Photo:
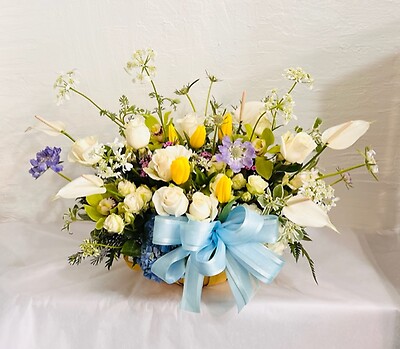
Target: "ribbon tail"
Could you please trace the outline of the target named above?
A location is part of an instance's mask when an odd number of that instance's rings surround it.
[[[234,257],[246,270],[263,283],[271,283],[280,271],[284,263],[283,259],[282,259],[263,245],[259,243],[249,243],[247,244],[234,246],[230,246],[229,250]]]
[[[189,253],[189,252],[184,250],[181,246],[157,259],[153,264],[151,268],[152,272],[167,283],[170,284],[175,282],[180,279],[183,275],[185,271],[185,260]]]
[[[228,282],[236,302],[239,313],[242,309],[250,300],[255,291],[258,284],[257,280],[244,268],[238,262],[227,250],[226,255],[226,273],[228,278]]]
[[[203,285],[204,275],[200,274],[192,261],[193,257],[189,256],[186,266],[184,285],[183,289],[183,293],[181,303],[181,308],[187,311],[198,313],[200,313],[200,309],[201,297]]]

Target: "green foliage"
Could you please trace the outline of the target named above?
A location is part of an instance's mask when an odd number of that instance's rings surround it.
[[[300,255],[306,258],[308,262],[313,278],[316,284],[318,284],[316,273],[314,265],[314,262],[306,250],[303,246],[301,242],[297,241],[294,242],[289,244],[290,249],[292,254],[297,262],[298,262]],[[302,239],[309,241],[311,241],[307,235],[307,239]]]
[[[273,169],[273,163],[264,157],[258,156],[255,160],[256,172],[265,179],[267,180],[271,177]]]
[[[236,200],[231,200],[233,201],[228,202],[224,207],[218,217],[218,220],[222,222],[224,222],[227,218],[229,214],[232,209],[233,206],[236,202]]]
[[[267,148],[273,144],[275,140],[274,134],[273,133],[271,129],[267,128],[262,132],[261,137],[266,143],[266,148]]]
[[[121,250],[121,254],[128,256],[135,257],[139,257],[141,253],[141,248],[137,241],[131,240],[129,240],[125,242]]]

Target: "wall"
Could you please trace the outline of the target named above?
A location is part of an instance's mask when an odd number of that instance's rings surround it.
[[[222,1],[203,0],[197,1],[60,1],[2,1],[0,17],[0,125],[2,133],[0,155],[0,220],[50,221],[59,219],[71,202],[51,201],[53,194],[64,184],[59,177],[49,173],[35,182],[27,175],[29,159],[45,145],[68,145],[68,140],[24,131],[35,123],[33,117],[36,113],[50,120],[65,120],[70,133],[78,137],[96,133],[103,141],[112,141],[115,130],[85,101],[75,96],[68,102],[57,108],[52,85],[59,71],[76,68],[80,71],[81,88],[102,106],[111,109],[118,108],[118,97],[124,92],[136,103],[152,107],[146,95],[148,86],[134,85],[123,68],[133,50],[149,46],[157,51],[157,85],[162,94],[169,95],[177,88],[199,77],[204,79],[197,85],[195,102],[203,103],[206,91],[205,68],[224,81],[215,86],[214,95],[227,104],[238,104],[242,91],[247,89],[248,99],[260,99],[272,87],[289,88],[281,76],[283,69],[292,66],[300,66],[314,75],[315,83],[312,92],[300,85],[294,94],[299,124],[308,125],[317,116],[325,118],[325,128],[352,118],[375,121],[367,135],[353,148],[342,153],[330,152],[322,164],[328,170],[360,161],[355,149],[362,149],[364,144],[372,145],[376,149],[380,167],[380,181],[376,184],[368,174],[361,171],[353,175],[354,189],[337,188],[342,201],[331,217],[339,227],[345,225],[362,228],[389,229],[398,226],[399,154],[397,150],[397,134],[399,130],[400,40],[400,2],[387,0],[355,1],[283,1],[275,2],[242,0]]]

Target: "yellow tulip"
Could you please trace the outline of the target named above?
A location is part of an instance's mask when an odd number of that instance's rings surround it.
[[[215,188],[215,194],[217,198],[220,203],[225,203],[229,201],[230,201],[231,195],[232,182],[231,179],[224,174],[221,177],[218,181]]]
[[[190,138],[190,144],[192,148],[197,149],[198,149],[204,145],[206,137],[206,130],[204,125],[199,125],[195,131]]]
[[[224,117],[222,125],[219,128],[218,134],[220,141],[225,136],[230,136],[232,133],[232,116],[230,113],[226,113]]]
[[[176,131],[175,128],[171,122],[168,127],[168,138],[170,142],[175,143],[178,141],[178,136]]]
[[[178,185],[185,183],[189,178],[191,169],[190,166],[188,159],[185,157],[179,157],[172,161],[172,162],[170,167],[172,180]]]

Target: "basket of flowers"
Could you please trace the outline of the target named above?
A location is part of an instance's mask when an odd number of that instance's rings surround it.
[[[207,73],[209,84],[202,109],[194,105],[191,95],[198,79],[175,91],[174,98],[165,97],[158,92],[155,81],[154,51],[138,49],[126,66],[126,71],[134,75],[134,81],[148,82],[155,107],[152,111],[132,104],[125,95],[120,98],[120,110],[116,113],[102,108],[78,88],[73,70],[59,76],[55,84],[60,102],[73,94],[81,96],[98,109],[100,116],[107,118],[114,124],[118,137],[114,141],[105,143],[90,135],[77,138],[68,131],[63,122],[36,117],[40,121],[41,129],[49,134],[68,137],[72,143],[67,156],[69,166],[82,166],[82,175],[77,178],[69,178],[61,154],[61,148],[48,146],[32,159],[30,173],[36,180],[49,169],[66,179],[66,185],[59,189],[56,198],[75,198],[75,203],[64,216],[66,231],[76,221],[92,221],[91,233],[80,245],[79,251],[69,257],[69,264],[76,265],[88,258],[96,265],[103,262],[108,269],[122,256],[130,267],[142,270],[144,277],[160,282],[183,283],[182,309],[199,313],[203,286],[227,280],[239,310],[249,301],[258,282],[271,283],[285,264],[281,253],[288,248],[297,261],[301,255],[307,259],[315,280],[314,263],[303,244],[312,240],[305,227],[329,227],[336,231],[327,213],[337,204],[333,186],[339,183],[351,186],[350,171],[364,167],[376,178],[378,170],[373,150],[367,147],[361,152],[360,163],[348,168],[338,168],[334,173],[324,173],[317,165],[326,148],[340,150],[348,148],[367,132],[370,122],[355,120],[322,130],[322,120],[318,119],[307,129],[291,125],[296,118],[293,113],[293,90],[298,85],[312,85],[313,78],[300,68],[287,69],[283,76],[291,82],[285,94],[273,89],[259,101],[247,101],[244,92],[238,106],[229,108],[211,96],[212,86],[220,80]],[[192,111],[184,116],[179,113],[180,98],[187,102]]]

